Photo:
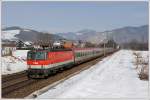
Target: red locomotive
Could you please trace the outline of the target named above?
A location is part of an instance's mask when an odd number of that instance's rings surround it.
[[[28,52],[27,57],[28,73],[28,77],[37,78],[45,78],[52,74],[56,73],[58,71],[66,69],[71,67],[76,64],[78,64],[97,57],[100,56],[104,55],[104,49],[98,48],[77,48],[73,49],[59,49],[41,50],[32,50]],[[105,53],[109,53],[114,51],[114,49],[112,48],[106,48],[105,51]]]

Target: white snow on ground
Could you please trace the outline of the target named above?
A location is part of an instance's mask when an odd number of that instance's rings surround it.
[[[148,53],[150,52],[144,51],[140,52],[142,51],[134,51],[133,54],[134,54],[134,58],[135,58],[133,62],[134,62],[136,71],[141,79],[144,79],[144,76],[146,79],[147,75],[149,75],[149,64],[148,66],[149,60],[149,54]]]
[[[134,70],[135,66],[133,63],[134,56],[133,55],[132,51],[124,50],[119,50],[121,51],[117,52],[111,56],[107,57],[95,65],[88,69],[84,71],[79,74],[74,76],[46,92],[41,95],[40,95],[36,98],[147,98],[148,96],[148,81],[143,81],[139,79],[137,73],[135,69]]]
[[[26,60],[27,54],[27,52],[30,50],[15,50],[17,51],[13,52],[13,56],[14,56],[20,59]]]
[[[27,29],[22,30],[24,31],[28,31],[29,32],[31,30]]]
[[[15,35],[19,34],[20,32],[20,30],[8,30],[6,31],[2,31],[2,35],[1,33],[2,37],[2,39],[8,39],[8,40],[12,39],[16,39]]]
[[[17,51],[13,52],[13,56],[9,56],[1,57],[2,72],[2,75],[10,74],[22,71],[27,69],[26,59],[27,55],[27,51],[29,50],[15,50]]]
[[[148,51],[134,51],[132,52],[139,53],[142,58],[147,62],[148,62],[149,55],[148,57],[149,53]]]

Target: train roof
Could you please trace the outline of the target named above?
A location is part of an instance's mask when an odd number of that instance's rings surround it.
[[[49,51],[72,51],[72,49],[32,49],[34,50],[30,50],[29,52],[33,52],[42,51],[48,52]]]
[[[74,48],[70,49],[72,48],[66,49],[60,48],[58,49],[54,48],[56,49],[52,48],[50,49],[36,49],[28,51],[30,52],[36,52],[40,51],[47,52],[53,52],[62,51],[66,51],[79,50],[88,50],[99,49],[101,48]]]

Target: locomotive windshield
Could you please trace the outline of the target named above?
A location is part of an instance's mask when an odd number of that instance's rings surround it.
[[[46,59],[46,52],[28,52],[27,59],[38,60]]]

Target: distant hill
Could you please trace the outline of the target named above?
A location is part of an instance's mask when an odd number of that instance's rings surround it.
[[[17,40],[28,41],[32,41],[32,42],[34,41],[45,40],[45,39],[54,41],[55,40],[63,39],[62,37],[57,35],[48,33],[35,31],[36,30],[26,29],[18,27],[14,26],[16,27],[9,27],[2,29],[2,40]]]
[[[113,37],[116,42],[119,43],[128,43],[134,40],[137,40],[139,42],[147,42],[148,40],[148,25],[142,25],[144,26],[134,27],[126,27],[117,29],[110,31],[110,37]]]
[[[58,35],[63,37],[67,39],[79,40],[88,41],[94,43],[99,43],[105,39],[106,37],[108,38],[112,38],[119,44],[131,42],[131,41],[136,40],[140,42],[147,42],[148,40],[148,25],[142,25],[144,26],[134,27],[129,27],[131,26],[116,29],[110,30],[107,32],[107,36],[106,34],[106,30],[105,32],[97,32],[93,30],[87,30],[89,29],[79,31],[77,32],[60,33],[58,33]]]
[[[75,32],[59,33],[57,33],[58,35],[67,39],[76,40],[87,40],[85,39],[94,35],[96,35],[96,31],[95,30],[85,29],[83,30],[82,30]]]
[[[117,29],[109,30],[106,36],[106,31],[102,32],[97,32],[94,30],[86,29],[75,32],[60,33],[54,34],[42,32],[39,32],[35,30],[21,28],[16,26],[12,27],[9,27],[2,29],[2,35],[1,33],[2,39],[3,40],[19,40],[17,39],[24,41],[39,41],[44,40],[42,41],[48,40],[55,41],[53,40],[65,39],[63,38],[70,40],[77,40],[88,41],[93,43],[97,43],[97,44],[103,41],[103,40],[107,38],[105,37],[113,39],[119,44],[129,43],[130,42],[135,40],[142,43],[144,42],[148,42],[148,25],[142,25],[144,26],[134,27],[131,26],[119,28]]]
[[[3,29],[2,30],[2,31],[15,30],[21,30],[23,29],[17,26],[12,26],[14,27],[7,27]]]

